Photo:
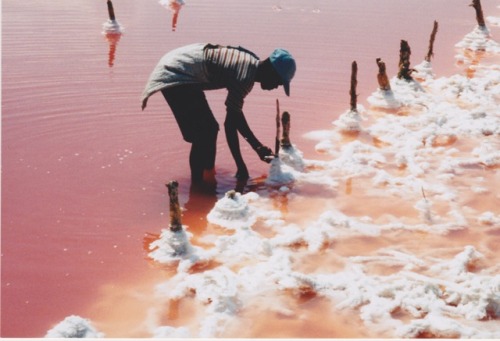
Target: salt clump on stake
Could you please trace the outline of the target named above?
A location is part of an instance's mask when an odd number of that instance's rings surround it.
[[[431,61],[434,56],[434,44],[437,32],[438,32],[438,22],[434,21],[433,29],[429,40],[429,44],[428,51],[424,59],[424,61],[414,67],[416,74],[416,78],[420,81],[425,81],[430,79],[434,79],[434,74],[432,68],[432,63]]]
[[[409,43],[405,40],[401,40],[400,45],[400,57],[398,66],[399,70],[397,76],[394,80],[394,89],[396,94],[396,98],[401,101],[402,105],[409,106],[413,106],[417,104],[426,104],[418,101],[420,100],[419,92],[424,92],[424,90],[420,84],[413,78],[412,73],[416,71],[414,68],[411,68],[411,63],[410,59],[411,55],[411,49]]]
[[[250,192],[244,195],[233,190],[226,193],[226,195],[217,202],[214,207],[207,216],[207,220],[211,223],[216,224],[227,229],[239,229],[251,227],[257,220],[257,214],[253,210],[249,204],[249,202],[258,198],[258,193]]]
[[[329,183],[333,185],[336,183],[329,178],[325,179],[320,170],[325,168],[325,163],[321,161],[307,160],[303,158],[303,153],[290,141],[291,114],[285,110],[280,117],[279,101],[276,99],[276,106],[277,110],[276,117],[275,155],[271,162],[271,165],[268,176],[265,182],[269,186],[277,188],[280,194],[286,194],[290,190],[289,186],[293,185],[297,181],[309,183],[317,183],[324,186]],[[282,134],[280,139],[281,126],[283,126]]]
[[[335,121],[332,123],[336,126],[343,132],[350,133],[357,132],[361,131],[361,127],[360,123],[361,119],[360,113],[358,112],[357,95],[356,91],[357,85],[357,73],[358,69],[356,61],[353,61],[351,67],[351,82],[349,94],[350,94],[350,110],[344,113]],[[359,109],[363,110],[362,105]]]
[[[271,162],[269,174],[265,182],[268,186],[278,187],[278,191],[285,194],[289,191],[289,187],[297,181],[313,183],[318,179],[311,175],[311,171],[307,168],[319,168],[323,166],[323,162],[316,162],[312,160],[305,160],[302,153],[290,140],[291,114],[285,110],[280,118],[279,103],[277,99],[277,107],[276,124],[277,128],[276,139],[275,156]],[[280,139],[280,127],[283,126],[283,131]]]
[[[475,8],[477,25],[472,32],[469,33],[459,42],[455,46],[462,49],[462,53],[455,56],[457,63],[464,64],[470,68],[475,68],[484,53],[493,53],[495,54],[500,53],[500,44],[493,40],[489,30],[485,22],[480,0],[474,0],[470,6]],[[471,70],[473,74],[475,70]]]
[[[379,89],[373,94],[368,98],[368,102],[374,107],[378,107],[388,109],[396,109],[401,106],[401,102],[395,98],[393,91],[391,89],[390,82],[387,75],[386,70],[386,65],[381,58],[377,58],[376,61],[379,71],[377,75],[377,79],[379,84]]]
[[[287,123],[287,137],[280,140],[280,131],[281,123],[279,103],[278,98],[276,101],[276,126],[275,149],[275,157],[272,159],[269,174],[266,180],[266,184],[273,186],[285,185],[289,185],[295,181],[294,173],[292,168],[281,160],[282,149],[281,151],[280,149],[281,144],[284,140],[288,151],[292,152],[292,147],[289,141],[289,120]]]
[[[379,84],[379,89],[368,97],[367,100],[373,108],[379,108],[404,113],[407,107],[416,106],[426,107],[426,99],[424,88],[412,77],[412,73],[416,71],[421,72],[423,77],[428,78],[433,78],[432,70],[429,63],[425,62],[419,66],[419,69],[410,67],[410,63],[411,49],[407,41],[401,39],[400,48],[400,57],[398,66],[399,70],[397,76],[392,78],[391,81],[386,80],[385,69],[385,65],[379,57],[376,61],[379,68],[379,73],[377,77]],[[432,50],[430,50],[429,54],[433,54]],[[435,28],[437,31],[437,22]],[[433,45],[429,47],[432,49]]]
[[[288,111],[284,111],[281,118],[281,122],[283,127],[282,137],[280,141],[280,147],[279,157],[283,163],[290,167],[299,172],[303,172],[306,165],[305,161],[303,158],[303,154],[296,146],[292,144],[290,139],[291,117],[290,113]]]
[[[171,181],[166,185],[168,189],[170,202],[170,224],[169,229],[163,229],[159,239],[152,242],[149,246],[151,251],[147,256],[160,263],[170,265],[174,265],[178,264],[178,271],[186,271],[196,264],[209,262],[212,257],[201,248],[192,245],[189,241],[192,235],[184,230],[181,220],[181,211],[178,200],[178,181]]]

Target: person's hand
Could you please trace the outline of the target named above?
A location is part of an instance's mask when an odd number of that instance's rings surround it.
[[[261,146],[256,148],[256,151],[259,156],[260,159],[265,162],[270,163],[274,157],[274,154],[270,148],[266,146]]]

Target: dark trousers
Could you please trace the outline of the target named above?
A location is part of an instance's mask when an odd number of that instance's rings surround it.
[[[182,134],[184,140],[191,143],[191,148],[189,160],[192,181],[198,182],[203,180],[203,171],[213,169],[215,164],[217,135],[219,130],[219,126],[209,106],[204,93],[200,86],[196,85],[181,85],[162,90],[162,93],[171,109]]]

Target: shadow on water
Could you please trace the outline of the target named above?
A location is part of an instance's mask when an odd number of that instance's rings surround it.
[[[171,25],[172,31],[176,31],[179,13],[182,7],[185,3],[183,0],[160,0],[160,4],[165,7],[169,9],[172,13],[172,20]]]

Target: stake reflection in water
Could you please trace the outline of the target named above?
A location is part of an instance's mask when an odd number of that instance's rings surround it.
[[[182,7],[185,3],[184,0],[160,0],[160,4],[170,9],[172,13],[172,24],[171,22],[172,31],[175,31],[177,27],[177,24],[179,13]]]
[[[108,63],[108,67],[113,67],[115,59],[116,49],[118,43],[121,38],[121,34],[119,33],[106,33],[105,37],[109,44]]]

